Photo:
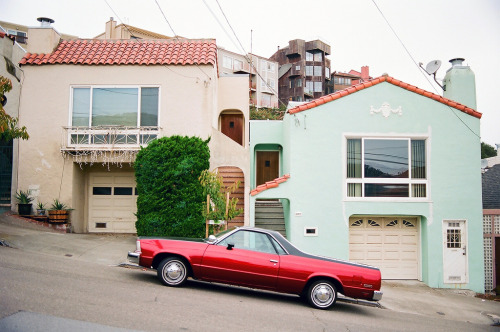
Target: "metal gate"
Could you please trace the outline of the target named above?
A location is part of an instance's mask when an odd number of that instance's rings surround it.
[[[7,142],[0,140],[0,209],[5,208],[9,208],[11,203],[11,191],[12,179],[13,141],[11,140]]]

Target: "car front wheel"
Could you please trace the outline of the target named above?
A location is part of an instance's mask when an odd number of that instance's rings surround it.
[[[334,305],[336,301],[337,297],[337,292],[336,288],[330,281],[324,280],[319,280],[312,283],[309,287],[307,293],[307,299],[309,304],[313,307],[319,309],[327,309]]]
[[[184,261],[176,257],[170,257],[161,261],[158,267],[157,272],[158,277],[163,284],[169,286],[182,286],[186,282],[188,275],[188,270],[186,265]]]

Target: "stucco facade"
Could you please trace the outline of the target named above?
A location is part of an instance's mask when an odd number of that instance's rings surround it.
[[[479,292],[484,292],[482,232],[479,121],[480,114],[472,112],[468,114],[439,101],[439,96],[414,92],[402,87],[407,85],[392,84],[384,79],[378,84],[369,83],[361,89],[346,90],[316,104],[290,110],[281,121],[251,121],[251,156],[252,176],[251,225],[255,218],[255,204],[257,200],[280,199],[283,204],[287,237],[300,248],[312,253],[353,260],[357,257],[353,249],[357,243],[355,226],[364,222],[387,228],[404,223],[417,228],[411,267],[416,272],[411,278],[397,277],[395,279],[419,279],[432,287],[467,288]],[[410,189],[406,197],[368,197],[366,188],[360,198],[349,193],[348,140],[358,139],[364,144],[369,141],[424,141],[426,176],[419,185],[425,185],[425,193],[417,195]],[[459,283],[442,275],[449,269],[446,252],[447,242],[446,227],[455,223],[451,221],[460,221],[465,227],[460,255],[466,256],[464,277]],[[280,175],[290,175],[287,180],[278,184],[268,183],[255,188],[256,151],[265,146],[275,147],[280,154]],[[404,236],[393,245],[381,238],[390,233],[365,232],[363,247],[373,247],[373,241],[382,241],[378,249],[374,247],[373,255],[388,255],[374,261],[385,263],[391,260],[389,247],[394,248],[394,255],[404,255]],[[401,179],[385,179],[398,187]],[[367,177],[363,185],[375,181]],[[362,262],[370,262],[370,252]],[[383,225],[378,225],[379,220],[388,221]],[[399,257],[399,264],[404,264],[404,258]],[[405,271],[398,271],[399,275],[405,276]]]
[[[26,126],[30,134],[30,141],[20,142],[18,170],[19,178],[18,188],[24,190],[29,189],[36,198],[35,203],[40,201],[50,203],[56,198],[72,208],[71,221],[74,232],[132,232],[130,219],[128,228],[105,229],[105,222],[114,218],[115,226],[124,218],[133,218],[135,199],[106,201],[109,197],[96,196],[96,188],[135,187],[132,164],[140,147],[148,143],[138,141],[149,135],[154,138],[174,135],[195,136],[205,139],[212,137],[209,145],[211,152],[210,167],[231,166],[239,169],[244,179],[248,176],[248,121],[249,115],[247,90],[248,76],[217,77],[216,62],[196,64],[124,64],[102,64],[94,65],[61,63],[38,65],[28,63],[23,66],[25,76],[20,107],[20,124]],[[89,90],[93,97],[97,90],[109,90],[126,94],[127,88],[134,90],[152,88],[157,92],[157,124],[152,127],[97,126],[75,127],[76,89]],[[227,112],[234,113],[243,118],[244,144],[239,144],[220,132],[221,116]],[[116,139],[133,135],[132,144],[123,144]],[[96,142],[103,138],[114,137],[117,142]],[[245,204],[245,218],[244,223],[248,223],[248,204]],[[245,181],[245,201],[248,200],[248,181]],[[104,210],[108,204],[115,204],[114,211]],[[187,40],[183,45],[187,48],[192,46]],[[213,46],[213,60],[217,48]],[[89,140],[95,140],[94,144],[90,144]],[[113,213],[111,217],[104,213]],[[120,215],[121,210],[126,216]]]

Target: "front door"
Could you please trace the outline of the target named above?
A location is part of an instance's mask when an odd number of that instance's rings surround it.
[[[239,144],[243,146],[243,115],[239,114],[221,114],[221,132]]]
[[[256,156],[256,186],[260,185],[273,180],[279,177],[279,151],[257,151]]]
[[[443,262],[443,267],[444,283],[458,283],[460,284],[468,282],[467,263],[467,249],[466,224],[464,220],[445,220],[443,223],[443,245],[444,249]]]

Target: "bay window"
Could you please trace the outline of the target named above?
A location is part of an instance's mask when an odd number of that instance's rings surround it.
[[[100,86],[96,87],[72,87],[71,134],[71,144],[144,144],[155,138],[158,124],[159,98],[159,87],[107,87]],[[145,130],[149,133],[140,132]]]
[[[407,197],[418,198],[427,197],[427,188],[426,143],[425,139],[418,139],[396,138],[392,139],[378,138],[356,138],[347,140],[347,197]]]

